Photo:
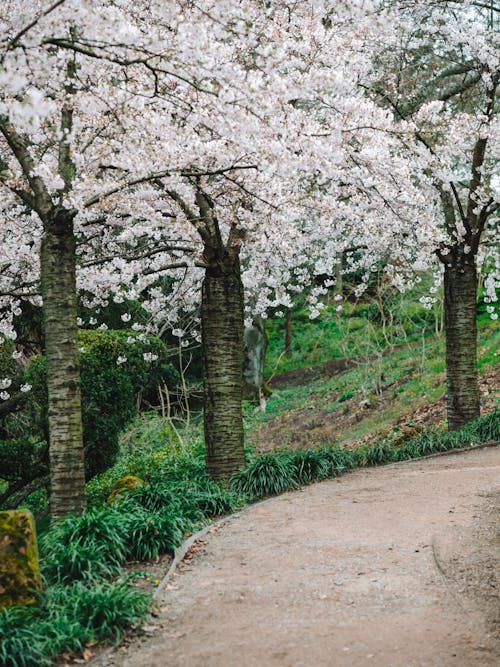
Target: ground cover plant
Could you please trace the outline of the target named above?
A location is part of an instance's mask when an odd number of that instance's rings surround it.
[[[363,445],[353,449],[325,446],[315,449],[299,450],[292,453],[285,450],[252,456],[246,467],[234,475],[231,482],[233,490],[251,500],[295,489],[304,484],[334,477],[353,468],[399,462],[432,454],[468,447],[478,446],[484,443],[498,443],[500,439],[500,412],[495,411],[472,422],[462,429],[450,432],[437,428],[427,430],[406,442],[394,437],[379,441],[370,446]]]
[[[58,521],[40,536],[41,564],[45,587],[36,606],[3,610],[0,614],[0,661],[7,667],[27,667],[51,664],[51,660],[63,652],[90,655],[89,651],[97,642],[118,640],[127,628],[140,626],[148,612],[151,597],[133,586],[134,576],[124,570],[126,562],[146,560],[175,549],[185,537],[215,517],[232,512],[246,503],[339,475],[353,468],[401,461],[431,454],[500,440],[500,412],[494,412],[477,420],[462,430],[449,433],[438,428],[428,430],[407,441],[402,441],[396,432],[386,440],[352,449],[329,446],[292,452],[278,451],[259,456],[247,450],[247,467],[234,475],[229,485],[210,480],[205,474],[203,447],[199,435],[181,443],[170,429],[168,422],[151,415],[142,416],[136,423],[135,433],[129,434],[123,454],[114,466],[88,483],[89,508],[80,516],[72,515]]]
[[[337,442],[341,444],[355,443],[365,437],[381,436],[399,423],[411,423],[416,411],[425,410],[443,399],[446,389],[443,336],[435,333],[435,326],[422,327],[419,313],[416,323],[408,328],[408,341],[402,345],[402,338],[392,338],[388,343],[381,339],[381,325],[363,326],[350,332],[350,351],[355,353],[350,359],[351,365],[342,372],[331,371],[328,366],[333,347],[343,348],[341,329],[335,323],[341,317],[328,308],[319,320],[309,321],[304,334],[301,329],[302,312],[298,311],[296,323],[297,350],[304,343],[303,366],[316,362],[305,369],[297,368],[299,352],[287,360],[283,354],[283,323],[273,322],[269,328],[270,346],[268,373],[273,368],[279,373],[271,381],[272,394],[268,400],[265,412],[249,413],[247,436],[251,443],[263,451],[277,447],[300,448]],[[481,306],[478,321],[479,343],[478,367],[482,389],[490,411],[494,406],[494,391],[500,341],[500,329]],[[312,341],[319,341],[312,357],[307,350]],[[358,319],[358,309],[368,308],[369,302],[355,307],[352,311]],[[445,408],[436,411],[437,421],[445,418]],[[330,326],[331,332],[322,339],[322,329]],[[338,334],[332,334],[334,327]]]
[[[89,507],[82,515],[70,515],[58,521],[48,529],[41,528],[39,543],[44,590],[34,607],[4,609],[0,614],[0,664],[10,667],[24,667],[45,665],[62,652],[80,654],[99,641],[119,639],[125,628],[140,626],[150,606],[150,595],[133,587],[134,574],[123,569],[127,562],[145,561],[165,553],[172,553],[185,537],[216,516],[234,511],[243,501],[230,489],[207,478],[204,468],[202,444],[199,437],[181,447],[167,421],[146,416],[137,419],[135,440],[130,434],[125,450],[116,465],[87,484]],[[133,454],[129,453],[133,440],[135,445]],[[144,442],[145,433],[149,440]]]

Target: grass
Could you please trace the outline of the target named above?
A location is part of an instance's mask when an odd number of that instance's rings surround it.
[[[89,509],[80,516],[67,516],[39,534],[39,548],[44,590],[33,607],[16,607],[0,612],[0,663],[6,667],[35,667],[49,665],[54,657],[63,652],[80,654],[89,646],[101,641],[117,639],[126,628],[140,625],[146,617],[151,598],[132,587],[133,574],[125,574],[124,567],[127,562],[149,560],[161,554],[172,552],[186,536],[218,515],[232,512],[242,505],[243,499],[228,487],[208,479],[205,474],[203,446],[198,436],[184,446],[164,421],[146,414],[137,420],[135,430],[129,434],[118,463],[88,484]],[[127,475],[140,476],[140,482],[115,494],[116,484]]]
[[[306,385],[286,387],[276,390],[268,400],[266,412],[252,415],[247,424],[247,431],[252,439],[252,434],[258,427],[283,415],[297,411],[323,412],[341,415],[349,400],[356,405],[364,400],[374,407],[380,405],[380,409],[367,411],[365,416],[354,424],[345,419],[347,425],[339,428],[335,440],[340,444],[361,439],[368,434],[379,434],[390,430],[395,423],[422,407],[441,399],[445,393],[444,337],[440,336],[429,336],[395,349],[389,354],[365,360],[360,360],[356,366],[344,372],[326,379],[316,380]],[[500,329],[488,316],[479,317],[479,354],[478,365],[480,373],[485,372],[498,363],[498,350],[500,346]],[[294,420],[294,431],[297,424]]]
[[[352,450],[332,446],[293,452],[281,451],[260,456],[250,453],[247,466],[232,478],[230,487],[210,481],[205,477],[203,451],[197,440],[181,451],[160,439],[151,443],[143,459],[136,454],[125,454],[117,465],[89,484],[90,507],[83,515],[65,517],[40,536],[41,562],[45,588],[36,605],[29,607],[16,607],[0,612],[0,664],[10,667],[48,666],[54,658],[62,653],[82,654],[89,647],[104,640],[117,640],[127,628],[141,625],[147,615],[150,597],[132,587],[133,575],[124,575],[123,565],[128,561],[147,559],[173,549],[186,535],[216,516],[233,511],[244,504],[316,481],[334,477],[354,468],[410,459],[428,454],[500,439],[500,413],[496,412],[480,419],[461,430],[451,433],[431,429],[405,443],[397,438]],[[142,483],[112,496],[110,503],[106,502],[119,478],[130,472],[142,474]]]
[[[233,512],[245,504],[324,479],[332,478],[356,467],[380,465],[500,439],[500,415],[497,411],[453,433],[432,428],[406,439],[396,430],[371,445],[350,449],[331,444],[297,451],[276,451],[260,456],[247,450],[247,466],[235,475],[228,486],[211,480],[205,474],[203,441],[198,430],[187,434],[172,427],[172,423],[150,414],[141,415],[123,439],[117,464],[87,484],[89,508],[82,516],[69,516],[40,531],[41,568],[46,587],[34,606],[0,611],[0,663],[6,667],[45,667],[63,652],[77,654],[104,640],[116,640],[127,628],[140,626],[147,614],[150,598],[133,587],[134,573],[124,574],[126,562],[147,560],[173,550],[188,535],[217,516]],[[324,381],[278,391],[269,399],[267,413],[255,415],[248,405],[246,427],[249,434],[263,423],[297,409],[340,414],[351,401],[369,400],[375,406],[388,391],[392,397],[389,404],[340,433],[339,443],[389,429],[401,416],[441,397],[444,391],[443,337],[430,335],[440,317],[438,310],[427,311],[417,302],[393,296],[390,324],[381,322],[378,304],[345,304],[344,316],[335,312],[335,304],[327,308],[321,321],[311,322],[303,311],[294,312],[294,346],[290,358],[282,355],[282,322],[269,322],[269,369],[281,372],[335,358],[362,355],[368,358],[349,370]],[[500,332],[485,315],[480,317],[479,368],[484,371],[499,360]],[[385,348],[406,343],[383,356]],[[122,480],[131,476],[133,483],[129,488]]]
[[[452,432],[430,429],[406,442],[391,440],[379,441],[370,446],[362,446],[352,450],[342,449],[337,446],[326,446],[313,450],[299,450],[293,453],[286,451],[277,451],[253,457],[245,468],[234,475],[231,481],[233,490],[251,500],[281,493],[312,482],[334,477],[353,468],[391,463],[417,458],[427,455],[467,447],[474,447],[490,441],[500,441],[500,412],[496,411],[473,422],[462,429]]]
[[[437,302],[430,310],[425,308],[419,300],[422,296],[428,296],[433,280],[432,276],[424,275],[421,281],[411,290],[402,294],[395,289],[385,285],[379,286],[377,294],[355,301],[343,300],[340,313],[338,301],[332,300],[324,306],[318,319],[310,319],[308,312],[299,305],[292,311],[292,343],[289,356],[284,353],[285,337],[285,317],[267,320],[268,348],[266,358],[266,372],[268,376],[321,363],[328,360],[371,355],[392,346],[415,342],[442,328],[441,295],[437,294]]]
[[[42,667],[50,665],[53,659],[63,652],[80,653],[98,641],[119,639],[125,629],[138,624],[145,619],[150,603],[149,596],[130,587],[127,580],[110,582],[102,581],[87,583],[79,581],[67,586],[59,585],[48,587],[40,597],[38,605],[31,607],[17,607],[0,611],[0,663],[5,667]]]

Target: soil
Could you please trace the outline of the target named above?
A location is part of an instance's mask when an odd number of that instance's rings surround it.
[[[380,395],[373,397],[368,401],[360,401],[359,397],[354,397],[342,403],[336,411],[328,407],[337,400],[338,396],[330,395],[325,397],[319,392],[310,396],[309,405],[289,411],[261,425],[254,434],[250,435],[249,442],[256,446],[257,451],[262,452],[283,448],[291,450],[310,448],[337,442],[344,432],[361,420],[370,418],[376,413],[389,408],[397,399],[397,389],[405,380],[401,380],[382,387]],[[407,429],[410,423],[412,429],[420,429],[446,421],[446,395],[438,401],[423,405],[393,424],[401,429]],[[482,414],[492,410],[498,397],[498,388],[500,384],[500,368],[495,368],[480,376],[479,380]],[[364,440],[344,440],[343,445],[352,448],[358,446],[366,440],[373,441],[386,435],[383,431],[376,434],[372,428]],[[328,378],[329,369],[325,366],[324,374],[318,377]],[[292,385],[298,384],[299,374],[293,380]],[[311,379],[305,374],[303,382],[307,383]],[[289,373],[299,373],[303,371],[292,371]]]
[[[188,558],[172,577],[162,582],[157,599],[159,605],[144,637],[91,661],[94,667],[464,667],[492,667],[500,664],[499,585],[497,567],[500,557],[500,447],[495,447],[362,470],[271,499],[247,508],[207,534],[188,553]]]

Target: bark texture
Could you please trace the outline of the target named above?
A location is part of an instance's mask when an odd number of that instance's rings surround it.
[[[476,310],[477,275],[475,266],[471,258],[471,263],[463,263],[458,266],[446,266],[444,277],[446,348],[448,429],[452,430],[460,428],[480,415],[480,408],[477,365],[477,333]]]
[[[239,260],[236,258],[229,262],[207,269],[202,289],[202,343],[204,363],[204,424],[206,451],[206,472],[214,479],[227,479],[244,465],[243,423],[242,414],[243,362],[243,336],[244,328],[243,305],[243,287],[240,276]]]
[[[75,239],[73,229],[73,217],[68,211],[56,211],[46,223],[41,252],[41,283],[44,308],[45,349],[47,368],[48,398],[48,411],[50,438],[49,452],[51,477],[50,505],[52,518],[57,518],[71,512],[80,512],[85,506],[85,488],[78,341],[77,334],[77,311],[75,265]]]

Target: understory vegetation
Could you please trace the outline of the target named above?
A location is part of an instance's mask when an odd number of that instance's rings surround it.
[[[464,447],[471,447],[500,440],[500,412],[494,412],[477,420],[462,430],[450,432],[432,428],[407,441],[397,437],[353,449],[330,446],[293,452],[277,451],[259,456],[249,451],[247,466],[234,476],[229,485],[215,483],[206,477],[201,439],[196,437],[186,447],[166,445],[163,438],[143,444],[146,451],[142,452],[139,442],[135,452],[124,456],[114,467],[92,480],[88,485],[90,507],[83,515],[65,517],[42,534],[40,540],[40,555],[45,588],[36,606],[7,608],[0,613],[0,662],[7,667],[31,667],[50,664],[50,660],[61,653],[83,653],[99,641],[117,641],[126,628],[139,627],[146,617],[150,604],[149,595],[136,589],[132,582],[142,574],[123,570],[126,562],[143,561],[173,550],[191,533],[218,516],[229,513],[257,499],[295,489],[315,481],[330,479],[355,468],[397,462]],[[143,437],[145,433],[167,433],[168,427],[163,420],[150,416],[141,419],[136,432]]]
[[[265,413],[256,412],[254,404],[246,403],[247,465],[226,484],[207,478],[200,415],[193,409],[188,421],[172,414],[159,415],[157,410],[133,415],[131,392],[127,393],[125,424],[132,419],[113,455],[114,463],[87,481],[88,509],[81,516],[69,515],[49,527],[45,493],[35,492],[18,505],[32,510],[38,518],[39,547],[44,588],[35,605],[0,611],[0,663],[8,667],[48,666],[60,654],[89,656],[98,642],[116,642],[130,627],[140,631],[151,605],[151,595],[140,586],[148,561],[172,552],[185,538],[218,517],[232,513],[250,502],[318,481],[330,479],[358,467],[394,463],[459,448],[467,448],[500,441],[500,414],[498,407],[461,430],[446,432],[444,423],[421,429],[411,428],[411,413],[420,405],[439,400],[444,392],[444,367],[439,307],[429,311],[408,296],[393,296],[391,324],[384,322],[377,299],[345,303],[341,314],[335,302],[326,306],[319,320],[309,320],[300,306],[292,312],[293,342],[291,355],[284,354],[284,319],[268,321],[268,374],[292,372],[298,368],[312,367],[312,375],[284,385],[272,393]],[[281,429],[282,447],[265,449],[260,428],[301,411],[325,423],[338,414],[347,420],[347,413],[364,400],[374,408],[333,438],[311,427],[308,445],[295,446],[297,421],[288,434],[285,424]],[[107,381],[93,383],[92,378],[114,372],[122,387],[125,368],[114,363],[121,339],[111,332],[102,338],[87,336],[87,347],[99,345],[99,354],[112,361],[107,367],[97,356],[88,354],[87,390],[102,393],[89,403],[96,409],[105,405],[102,395]],[[480,371],[494,368],[500,337],[500,331],[480,308]],[[343,370],[325,375],[320,365],[338,357],[353,360]],[[395,425],[403,414],[410,429]],[[99,450],[96,434],[92,441],[98,462]],[[370,445],[362,443],[364,434],[371,433]],[[107,413],[103,409],[101,419],[105,426]],[[109,400],[115,407],[120,404],[110,395]],[[383,401],[389,390],[392,401]]]

